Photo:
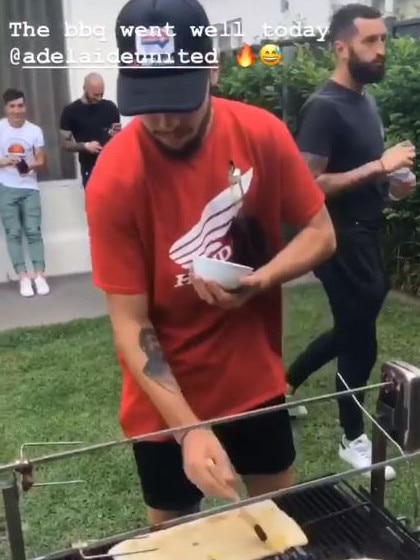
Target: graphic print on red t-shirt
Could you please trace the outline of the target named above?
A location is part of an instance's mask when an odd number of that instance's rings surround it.
[[[244,223],[250,224],[262,240],[268,256],[273,257],[282,247],[280,232],[282,219],[297,226],[306,224],[323,204],[323,196],[293,142],[285,125],[261,109],[227,100],[213,99],[214,123],[199,152],[190,160],[167,158],[144,132],[138,120],[122,130],[104,150],[91,178],[87,201],[94,283],[106,292],[124,294],[149,293],[149,314],[166,358],[188,403],[199,418],[206,419],[237,413],[249,409],[285,392],[285,376],[280,354],[282,316],[280,287],[275,287],[257,296],[238,309],[226,310],[204,303],[195,292],[190,281],[190,266],[195,255],[201,254],[231,261],[239,252],[233,240]],[[120,357],[123,376],[120,421],[126,437],[130,437],[166,428],[160,416]]]
[[[178,276],[178,285],[184,285],[192,265],[192,261],[195,256],[201,255],[226,261],[232,260],[232,240],[228,234],[231,228],[232,222],[242,207],[253,178],[253,169],[249,168],[243,175],[238,168],[234,170],[239,172],[238,180],[233,184],[229,184],[229,176],[227,175],[227,187],[221,192],[216,194],[206,205],[201,213],[199,220],[184,234],[174,242],[170,249],[169,258],[187,272]]]

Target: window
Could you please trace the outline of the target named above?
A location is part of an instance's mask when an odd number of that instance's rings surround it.
[[[60,150],[59,119],[63,108],[70,100],[70,94],[68,69],[24,69],[18,65],[10,64],[10,49],[17,48],[21,52],[65,52],[64,19],[61,0],[0,0],[0,76],[1,92],[10,87],[20,89],[25,93],[28,109],[28,118],[43,129],[45,140],[49,169],[38,175],[41,181],[72,179],[77,178],[74,156]],[[9,28],[9,22],[25,22],[36,29],[41,25],[49,28],[49,37],[31,36],[13,36],[13,28]],[[28,26],[26,35],[34,33]]]
[[[416,18],[414,19],[408,20],[400,22],[396,22],[393,27],[393,33],[392,33],[394,37],[399,37],[406,36],[418,39],[420,38],[420,19]]]
[[[228,52],[241,47],[243,43],[243,32],[242,17],[237,19],[229,20],[224,23],[214,24],[218,31],[218,36],[215,38],[214,43],[215,48],[220,52]]]

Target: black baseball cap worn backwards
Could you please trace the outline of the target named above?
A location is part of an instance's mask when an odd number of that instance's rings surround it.
[[[209,75],[209,68],[217,62],[213,55],[213,45],[211,37],[206,36],[204,29],[210,25],[205,10],[197,0],[129,0],[118,14],[115,31],[120,60],[117,87],[117,101],[121,114],[125,116],[133,116],[142,114],[192,112],[199,108],[203,102],[207,92]]]

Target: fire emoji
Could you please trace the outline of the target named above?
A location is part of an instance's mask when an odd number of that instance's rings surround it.
[[[244,44],[242,48],[236,57],[237,64],[241,67],[246,68],[252,66],[254,63],[256,58],[249,44]]]

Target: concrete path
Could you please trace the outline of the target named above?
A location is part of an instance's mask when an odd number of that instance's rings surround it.
[[[0,284],[0,332],[14,328],[47,325],[61,323],[79,319],[99,317],[106,313],[105,303],[102,294],[92,286],[90,273],[63,277],[56,277],[49,280],[51,287],[51,295],[44,297],[23,298],[19,295],[17,284],[13,282],[5,284]],[[305,284],[317,281],[313,274],[308,274],[286,285],[290,286],[298,284]],[[420,300],[403,294],[393,293],[395,297],[416,306],[420,305]],[[284,306],[287,311],[287,299]]]
[[[13,282],[5,284],[0,284],[0,331],[16,328],[54,324],[71,321],[76,319],[91,318],[102,316],[106,312],[103,298],[99,291],[92,286],[90,273],[63,277],[50,278],[49,282],[51,287],[51,295],[44,297],[23,298],[19,295],[17,284]],[[305,283],[312,280],[310,275],[298,279],[293,283]]]
[[[19,295],[17,284],[13,282],[5,284],[0,284],[0,331],[21,327],[27,327],[61,323],[77,319],[98,317],[105,313],[105,307],[102,295],[92,286],[90,273],[63,277],[50,278],[51,294],[44,297],[37,296],[30,298],[24,298]]]

